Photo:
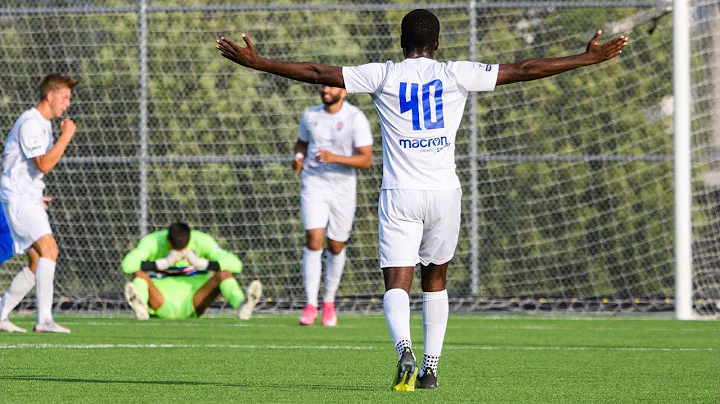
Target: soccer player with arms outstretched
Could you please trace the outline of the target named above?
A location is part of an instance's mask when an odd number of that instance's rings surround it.
[[[172,223],[169,228],[151,233],[142,238],[135,249],[129,252],[122,261],[122,272],[133,275],[134,279],[125,285],[125,297],[139,320],[147,320],[151,314],[164,319],[177,319],[201,316],[216,298],[222,294],[233,308],[237,309],[239,318],[243,320],[249,319],[262,294],[262,284],[256,280],[249,285],[246,297],[233,275],[242,271],[242,261],[232,252],[222,249],[211,236],[203,232],[191,229],[186,223]]]
[[[224,57],[243,66],[301,81],[346,88],[349,93],[367,93],[371,95],[380,117],[384,150],[382,187],[379,203],[379,224],[380,264],[383,271],[386,291],[383,302],[387,324],[399,356],[398,366],[392,387],[396,391],[412,391],[415,387],[428,388],[437,388],[437,367],[447,325],[449,308],[446,287],[446,272],[456,247],[460,226],[461,192],[454,159],[455,139],[469,91],[493,91],[495,86],[544,78],[577,68],[603,62],[619,55],[628,41],[624,35],[599,45],[600,31],[590,40],[584,53],[558,58],[531,59],[509,64],[487,64],[472,62],[439,62],[432,59],[439,44],[439,19],[428,10],[413,10],[402,19],[400,43],[406,59],[399,63],[373,63],[352,67],[330,66],[304,62],[282,62],[260,57],[248,37],[243,35],[246,46],[242,47],[224,37],[219,39],[216,46]],[[418,370],[411,345],[409,295],[414,266],[421,263],[421,282],[423,294],[424,361]]]
[[[301,325],[312,325],[318,314],[318,296],[321,276],[323,239],[327,228],[327,247],[322,315],[322,325],[334,327],[337,323],[334,302],[346,260],[345,245],[350,235],[356,208],[356,168],[364,169],[370,167],[372,160],[372,135],[369,122],[362,111],[345,100],[347,92],[342,88],[322,86],[320,92],[322,104],[307,109],[302,114],[292,167],[297,172],[302,172],[301,208],[302,218],[306,234],[306,243],[303,252],[303,278],[307,304],[299,321]]]
[[[29,263],[14,278],[0,301],[0,331],[13,332],[26,332],[21,328],[16,326],[7,319],[10,312],[32,288],[36,288],[38,312],[34,332],[70,333],[70,330],[54,322],[52,315],[52,308],[54,289],[54,277],[58,252],[58,247],[50,226],[43,195],[45,186],[43,178],[58,163],[76,130],[73,120],[65,119],[60,123],[61,133],[58,142],[54,142],[51,119],[61,117],[70,104],[72,92],[77,83],[75,79],[51,73],[43,79],[40,85],[40,104],[26,111],[18,118],[8,136],[4,149],[2,177],[0,181],[0,200],[10,233],[15,254],[28,254]]]

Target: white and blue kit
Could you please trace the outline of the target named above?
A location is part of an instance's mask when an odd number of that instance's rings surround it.
[[[454,62],[440,62],[427,58],[410,58],[396,64],[390,61],[343,68],[342,72],[347,93],[367,93],[371,95],[380,118],[383,146],[383,176],[379,207],[380,264],[382,268],[415,266],[418,262],[424,265],[445,263],[453,257],[459,235],[461,203],[460,182],[455,172],[455,140],[469,92],[494,91],[500,66],[466,61]]]
[[[52,234],[47,213],[44,208],[42,198],[45,185],[43,179],[44,175],[37,167],[32,159],[45,154],[53,147],[54,141],[51,122],[43,117],[35,107],[26,111],[18,118],[9,134],[5,144],[2,167],[3,171],[0,181],[0,200],[12,239],[14,254],[23,254],[30,248],[35,241],[47,234]]]
[[[321,104],[305,110],[300,121],[298,139],[308,144],[301,175],[302,186],[301,195],[301,210],[304,230],[324,228],[328,238],[335,241],[344,242],[349,239],[356,208],[356,168],[337,163],[322,164],[316,157],[320,149],[342,156],[352,156],[357,148],[373,145],[373,140],[369,122],[361,110],[344,100],[340,111],[334,114],[328,113]]]

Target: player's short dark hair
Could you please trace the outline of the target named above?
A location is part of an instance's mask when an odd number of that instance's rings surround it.
[[[75,78],[63,76],[59,74],[55,73],[51,73],[44,78],[41,82],[39,87],[40,97],[40,101],[45,100],[49,92],[58,90],[62,88],[67,88],[71,90],[76,86],[78,82]]]
[[[177,222],[170,225],[167,238],[169,242],[172,249],[179,250],[184,249],[188,245],[190,240],[191,230],[187,224],[179,222]]]
[[[437,17],[430,11],[423,9],[417,9],[406,14],[401,23],[401,47],[409,51],[432,52],[439,37],[440,23]]]

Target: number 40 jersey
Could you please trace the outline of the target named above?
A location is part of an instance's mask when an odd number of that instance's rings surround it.
[[[493,91],[497,81],[499,66],[466,61],[452,62],[440,62],[427,58],[410,58],[396,64],[391,61],[384,63],[373,63],[343,68],[344,85],[348,93],[367,93],[371,95],[380,118],[383,146],[383,174],[382,189],[446,190],[460,188],[460,183],[455,171],[455,140],[469,92]]]

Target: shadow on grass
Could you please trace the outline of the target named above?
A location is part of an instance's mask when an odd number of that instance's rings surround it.
[[[110,384],[149,385],[190,386],[236,387],[241,388],[266,388],[296,390],[304,388],[328,390],[365,391],[385,390],[387,389],[370,386],[356,386],[338,385],[332,386],[328,384],[306,384],[288,385],[287,383],[277,384],[259,384],[237,383],[208,382],[196,381],[172,381],[144,380],[140,381],[136,380],[112,380],[90,379],[41,377],[35,376],[3,376],[2,380],[33,381],[69,383]]]

